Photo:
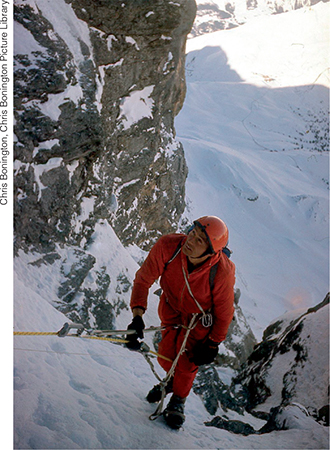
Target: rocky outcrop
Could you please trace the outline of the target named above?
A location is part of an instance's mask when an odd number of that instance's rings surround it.
[[[296,0],[293,2],[290,0],[245,0],[237,1],[225,0],[221,1],[217,0],[197,0],[197,9],[196,18],[189,37],[193,37],[207,33],[234,28],[247,22],[250,17],[254,17],[259,14],[278,14],[301,8],[307,6],[311,6],[325,0]]]
[[[288,315],[278,319],[265,330],[262,342],[258,344],[233,382],[243,386],[246,394],[246,406],[249,411],[256,408],[269,412],[274,403],[286,405],[292,402],[297,402],[310,408],[317,410],[328,404],[328,396],[329,386],[327,382],[327,373],[329,366],[329,331],[328,327],[329,293],[320,304],[293,318]],[[318,389],[313,389],[313,383],[317,383]],[[277,377],[277,383],[273,382]]]
[[[316,421],[302,405],[296,403],[278,407],[272,409],[270,416],[265,425],[258,430],[249,424],[238,420],[229,420],[218,416],[214,418],[209,422],[205,422],[205,426],[211,426],[229,431],[232,433],[247,436],[253,434],[265,434],[273,431],[277,431],[294,429],[309,430],[316,433],[320,432],[322,425],[329,425],[318,420]]]
[[[235,310],[234,317],[229,327],[225,341],[220,345],[219,352],[214,363],[200,367],[193,386],[193,391],[202,398],[205,407],[210,414],[215,414],[220,406],[226,412],[229,408],[239,413],[243,413],[244,408],[233,393],[230,385],[222,380],[218,369],[225,368],[231,371],[238,370],[246,361],[257,343],[256,339],[250,327],[245,318],[239,303],[241,293],[238,287],[235,291]]]
[[[235,288],[235,310],[234,317],[229,327],[226,339],[220,347],[219,353],[216,359],[216,363],[221,367],[225,366],[235,369],[239,369],[253,351],[257,341],[247,321],[239,304],[239,301],[241,293],[239,288]]]
[[[203,34],[221,30],[230,29],[239,26],[239,23],[235,17],[235,4],[228,2],[224,2],[223,9],[219,6],[219,4],[212,1],[197,1],[197,9],[196,18],[189,37],[195,37]]]
[[[212,377],[212,386],[216,399],[216,403],[210,394],[210,389],[203,391],[203,398],[207,400],[206,405],[210,413],[216,414],[217,407],[221,406],[223,411],[230,409],[241,414],[248,412],[261,419],[266,421],[265,425],[258,430],[243,422],[235,420],[230,420],[226,417],[217,416],[206,424],[244,435],[296,428],[315,429],[320,425],[329,426],[329,386],[328,382],[329,360],[329,293],[321,303],[305,311],[287,313],[274,322],[265,330],[262,342],[257,345],[247,360],[240,368],[229,384],[224,383],[218,375],[218,383],[214,383],[214,373]],[[206,371],[210,377],[210,368]]]
[[[136,0],[124,3],[112,0],[59,0],[50,4],[36,0],[33,7],[20,0],[16,0],[15,5],[15,201],[15,236],[16,248],[33,249],[46,253],[53,252],[57,243],[84,247],[89,242],[97,221],[101,219],[109,221],[125,246],[134,242],[146,249],[161,234],[174,230],[184,208],[185,182],[187,171],[182,145],[175,140],[174,118],[182,106],[185,95],[185,41],[193,23],[196,7],[194,0],[141,2]]]

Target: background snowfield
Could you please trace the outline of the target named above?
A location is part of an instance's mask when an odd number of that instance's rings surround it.
[[[241,306],[251,321],[250,325],[259,340],[265,326],[275,317],[290,309],[311,306],[321,301],[328,290],[329,153],[328,138],[325,131],[328,120],[329,76],[329,40],[325,31],[329,23],[329,5],[320,3],[313,7],[272,16],[257,17],[238,28],[207,34],[187,41],[187,96],[182,110],[176,120],[177,138],[183,143],[189,170],[186,193],[189,200],[187,215],[192,219],[205,214],[214,214],[224,219],[229,228],[229,246],[234,252],[232,257],[237,269],[237,284],[242,292]],[[324,151],[318,151],[324,144]]]
[[[326,31],[329,23],[329,3],[321,3],[312,7],[274,16],[255,17],[239,28],[216,32],[189,40],[187,44],[187,96],[182,110],[176,120],[177,139],[183,143],[189,171],[187,186],[188,205],[185,215],[190,221],[204,214],[220,215],[229,225],[232,257],[237,269],[237,285],[242,291],[240,305],[259,341],[268,324],[286,311],[302,310],[321,302],[328,290],[328,228],[329,166],[324,131],[327,118],[329,86],[329,39]],[[192,393],[187,400],[185,425],[179,432],[168,429],[160,418],[152,423],[148,418],[156,408],[144,400],[148,390],[157,382],[143,356],[108,342],[57,336],[15,336],[14,386],[15,392],[15,448],[60,449],[197,449],[313,449],[328,448],[328,430],[310,418],[296,423],[294,429],[262,435],[240,436],[203,424],[211,419],[198,396]],[[41,255],[21,253],[15,260],[14,331],[56,332],[69,320],[54,308],[61,276],[59,265],[32,265]],[[95,232],[94,243],[86,250],[96,257],[98,266],[106,265],[113,280],[123,271],[132,279],[142,253],[134,246],[125,250],[108,224],[100,222]],[[67,34],[67,42],[74,42],[70,35],[84,35],[85,29],[70,13],[62,24],[56,18],[56,32]],[[150,293],[150,306],[145,317],[146,326],[158,325],[157,297]],[[228,410],[227,417],[248,422],[258,430],[265,423],[248,415],[243,417]],[[117,328],[126,328],[132,314],[123,310],[116,323]],[[49,4],[46,0],[38,0],[45,15]],[[158,374],[164,375],[158,364],[154,361]],[[62,249],[62,257],[72,257]],[[115,295],[110,286],[109,298]],[[8,449],[13,445],[10,435]]]

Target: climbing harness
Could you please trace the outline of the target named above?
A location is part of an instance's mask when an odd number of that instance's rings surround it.
[[[212,326],[213,322],[213,316],[211,312],[205,312],[193,294],[183,265],[182,264],[182,269],[184,277],[185,282],[189,293],[195,302],[202,314],[201,321],[203,326],[207,328]],[[219,262],[215,263],[210,269],[209,280],[211,295],[212,297],[212,292],[214,287],[214,283],[216,275],[218,268]],[[171,258],[165,263],[164,270],[165,271],[167,267],[176,257],[180,252],[182,248],[182,239],[178,245],[173,254]],[[229,259],[232,252],[227,246],[221,250]],[[159,289],[153,293],[160,297],[163,290]],[[196,225],[193,225],[192,229]]]

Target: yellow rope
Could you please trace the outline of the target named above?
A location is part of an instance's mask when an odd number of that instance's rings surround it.
[[[163,359],[172,363],[173,361],[170,359],[162,355],[151,350],[149,350],[149,354],[150,353],[154,355]]]
[[[58,333],[56,332],[14,332],[14,335],[58,335]]]
[[[72,335],[68,335],[66,336],[74,337],[78,337],[88,339],[105,340],[115,342],[123,343],[127,343],[128,342],[127,340],[110,338],[101,337],[93,336],[88,336]],[[14,332],[14,335],[40,335],[42,336],[47,335],[57,335],[58,337],[58,332]]]
[[[102,337],[94,336],[86,336],[72,335],[68,335],[66,336],[83,338],[87,339],[102,340],[120,343],[125,343],[130,342],[127,340]],[[35,335],[43,336],[48,335],[55,335],[59,336],[57,332],[15,332],[12,334],[21,336],[26,335],[30,335],[28,336]],[[149,349],[149,353],[161,358],[170,362],[172,362],[172,360]]]

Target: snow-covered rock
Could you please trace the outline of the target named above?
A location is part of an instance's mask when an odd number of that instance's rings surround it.
[[[197,6],[197,14],[189,37],[193,37],[204,34],[220,30],[225,30],[233,28],[243,24],[257,16],[264,15],[278,14],[313,5],[322,0],[298,0],[294,1],[288,0],[196,0]]]
[[[185,95],[185,41],[194,19],[196,6],[193,0],[147,2],[131,1],[126,3],[115,1],[60,0],[53,2],[46,0],[15,0],[15,38],[14,59],[15,81],[15,226],[16,248],[34,249],[53,253],[56,243],[84,246],[94,232],[95,223],[100,219],[108,220],[125,245],[138,244],[147,249],[161,234],[175,229],[185,206],[185,182],[187,171],[182,145],[175,139],[174,118],[182,106]]]
[[[242,384],[245,389],[246,399],[246,408],[269,413],[273,407],[295,403],[303,405],[308,410],[314,413],[329,404],[329,385],[328,381],[329,359],[329,293],[322,303],[305,311],[299,311],[291,312],[278,319],[265,330],[262,342],[258,344],[233,382]]]
[[[227,430],[233,433],[243,435],[263,434],[278,430],[302,429],[309,430],[315,434],[321,431],[324,426],[329,426],[329,293],[322,303],[305,311],[289,313],[280,318],[265,330],[263,342],[257,345],[247,361],[227,385],[219,378],[208,384],[209,389],[196,388],[196,393],[201,394],[209,412],[215,415],[218,408],[223,411],[221,416],[217,415],[205,425]],[[259,418],[268,421],[258,429],[242,419],[228,419],[228,409],[243,415],[247,411]],[[211,374],[207,369],[204,380]]]

